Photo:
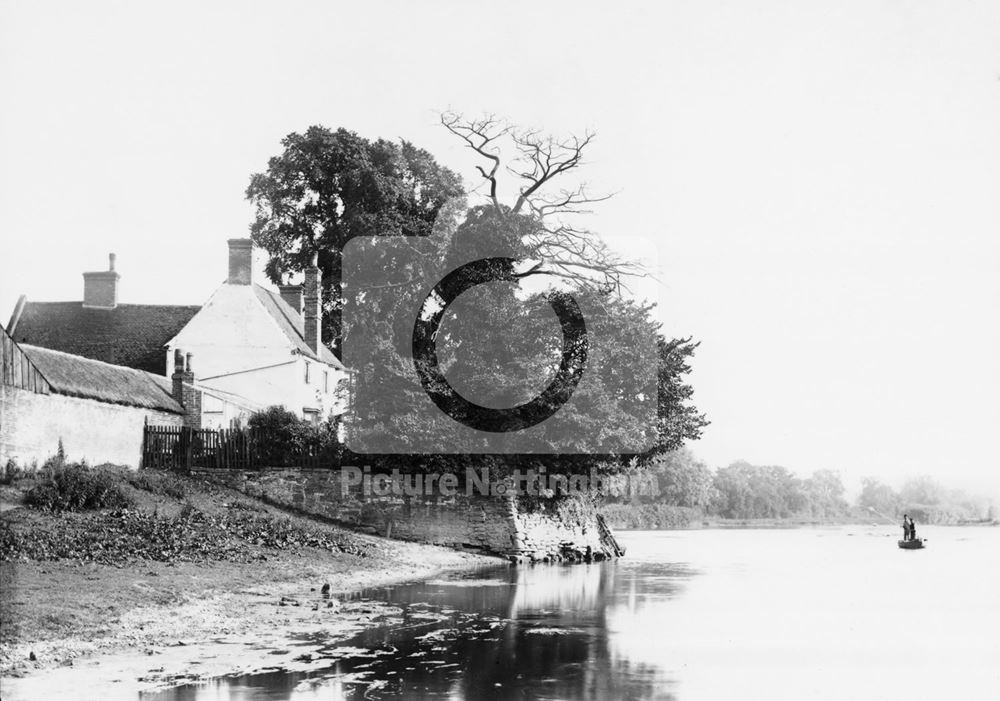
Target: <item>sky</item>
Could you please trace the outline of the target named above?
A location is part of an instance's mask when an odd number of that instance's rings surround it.
[[[654,276],[635,289],[658,301],[665,334],[700,340],[691,378],[697,403],[713,423],[691,448],[714,468],[738,459],[785,466],[804,475],[822,468],[837,470],[852,490],[862,475],[875,475],[897,486],[907,475],[930,474],[949,484],[1000,493],[1000,462],[995,441],[1000,415],[1000,2],[909,0],[607,3],[603,2],[256,2],[88,3],[0,0],[0,322],[5,324],[19,293],[37,301],[81,299],[83,270],[105,270],[109,251],[117,253],[122,303],[201,304],[226,275],[226,239],[246,236],[253,210],[243,196],[251,173],[262,171],[285,135],[315,124],[353,129],[365,137],[405,138],[424,148],[475,185],[475,158],[437,124],[439,110],[499,114],[514,123],[556,134],[597,132],[582,175],[594,189],[618,193],[595,213],[589,225],[624,252],[641,251]]]

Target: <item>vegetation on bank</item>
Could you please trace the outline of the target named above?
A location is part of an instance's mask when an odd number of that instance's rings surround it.
[[[248,562],[262,560],[277,552],[313,549],[364,556],[365,549],[350,532],[302,517],[287,514],[278,509],[202,481],[170,473],[148,470],[137,472],[111,466],[92,467],[51,459],[35,476],[13,479],[13,485],[5,488],[6,499],[21,499],[26,508],[6,510],[0,523],[0,561],[63,560],[119,565],[140,561],[181,562]]]
[[[901,520],[903,512],[909,514],[919,523],[948,525],[994,521],[998,514],[989,500],[972,496],[961,491],[947,488],[929,477],[918,477],[907,480],[898,492],[873,478],[864,478],[862,490],[854,504],[847,502],[841,477],[832,470],[820,470],[805,478],[798,477],[782,466],[756,466],[741,460],[714,472],[685,448],[660,456],[648,469],[657,493],[624,494],[606,497],[602,512],[610,526],[621,528],[682,528],[705,525],[724,525],[744,522],[833,523]]]

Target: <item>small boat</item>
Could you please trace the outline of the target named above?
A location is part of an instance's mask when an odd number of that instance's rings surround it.
[[[924,543],[924,539],[919,539],[915,540],[898,540],[898,547],[902,549],[921,549],[925,547]]]

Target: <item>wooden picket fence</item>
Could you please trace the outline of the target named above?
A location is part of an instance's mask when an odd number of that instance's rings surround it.
[[[185,427],[145,425],[143,438],[142,467],[190,472],[191,468],[252,470],[270,467],[314,469],[335,468],[340,466],[336,451],[315,446],[309,446],[293,454],[277,456],[270,450],[267,438],[259,432],[249,429],[193,429]]]

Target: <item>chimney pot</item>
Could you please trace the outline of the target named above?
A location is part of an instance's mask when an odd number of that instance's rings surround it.
[[[109,271],[111,272],[115,271],[116,254],[112,252],[113,253],[109,253]]]

